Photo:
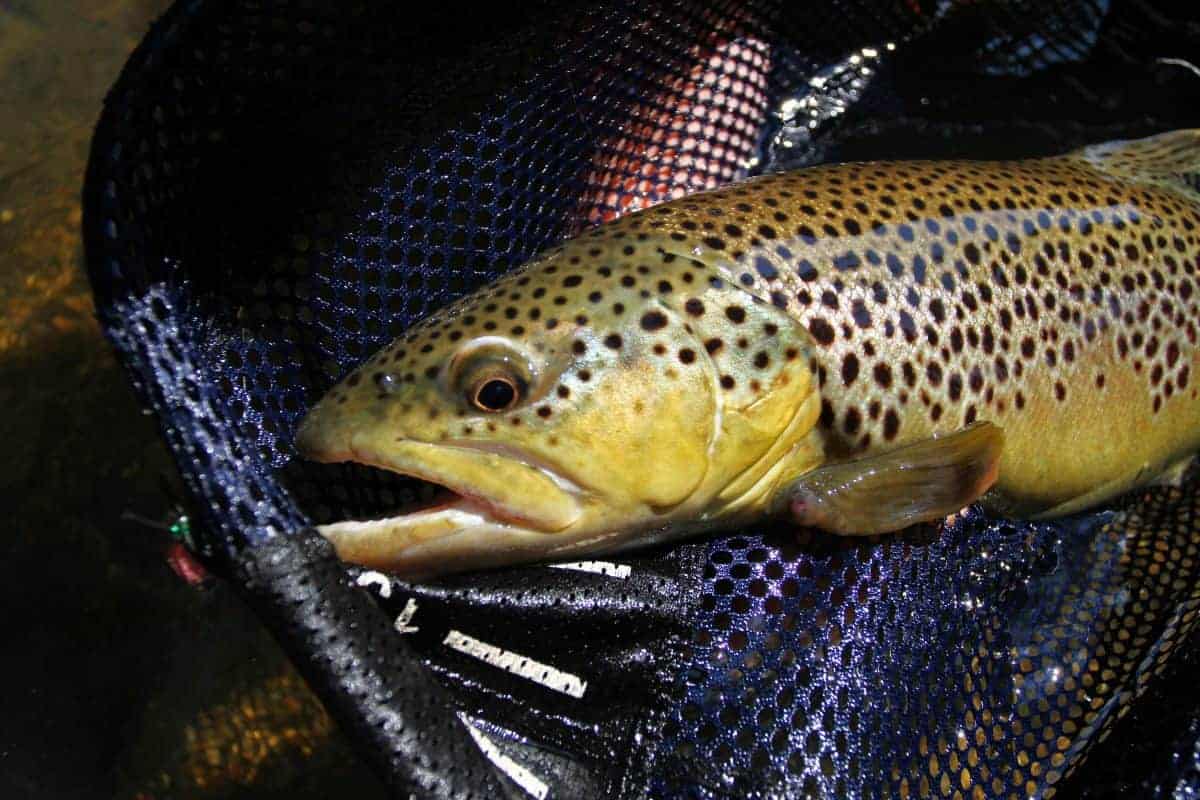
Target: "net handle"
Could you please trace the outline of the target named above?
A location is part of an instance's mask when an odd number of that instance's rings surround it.
[[[253,607],[370,768],[384,780],[393,796],[484,800],[506,796],[499,779],[456,716],[454,704],[402,638],[395,636],[389,619],[367,593],[354,586],[329,543],[311,528],[246,550],[234,559],[230,575],[240,594]]]

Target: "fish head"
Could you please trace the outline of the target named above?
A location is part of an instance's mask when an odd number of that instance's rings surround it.
[[[345,560],[415,578],[468,569],[602,552],[709,525],[726,513],[763,505],[761,479],[814,424],[819,407],[802,334],[788,316],[767,304],[752,302],[701,259],[672,253],[652,240],[609,235],[574,240],[427,318],[348,375],[311,409],[295,437],[300,453],[319,462],[354,461],[439,484],[455,493],[447,504],[378,520],[342,522],[319,527]]]

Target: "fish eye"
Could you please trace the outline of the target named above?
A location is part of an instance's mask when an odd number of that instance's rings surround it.
[[[498,413],[512,410],[529,399],[531,387],[536,386],[536,370],[524,354],[510,346],[507,342],[484,339],[469,342],[454,355],[445,374],[445,386],[449,393],[463,399],[468,407],[486,413]]]
[[[494,375],[477,382],[474,387],[471,394],[471,402],[477,408],[486,412],[500,412],[509,410],[516,405],[520,398],[520,390],[514,381],[506,376]]]

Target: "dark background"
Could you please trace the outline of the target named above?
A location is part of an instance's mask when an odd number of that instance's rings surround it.
[[[0,615],[8,635],[0,659],[0,798],[109,798],[325,797],[343,792],[365,800],[382,796],[382,790],[344,745],[328,718],[257,621],[224,584],[200,591],[179,580],[165,562],[170,536],[151,525],[171,518],[176,478],[153,419],[143,415],[93,316],[92,294],[82,269],[79,198],[89,140],[105,94],[150,23],[170,5],[164,0],[18,0],[0,3],[0,409],[0,502],[5,522],[0,547]]]

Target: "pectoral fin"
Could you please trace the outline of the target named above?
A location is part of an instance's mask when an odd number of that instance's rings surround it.
[[[989,422],[979,422],[953,434],[918,442],[875,456],[820,467],[801,476],[785,490],[782,497],[794,519],[801,524],[844,535],[863,535],[896,531],[920,522],[943,519],[979,498],[996,481],[1003,442],[1003,430]]]

